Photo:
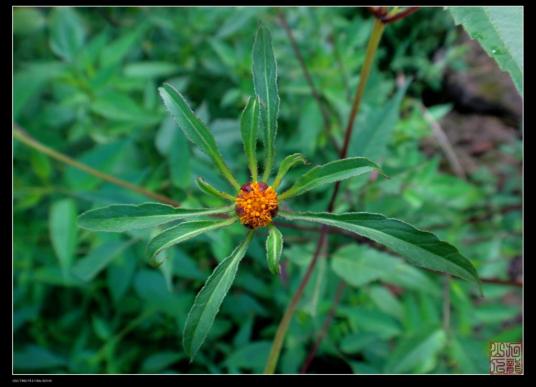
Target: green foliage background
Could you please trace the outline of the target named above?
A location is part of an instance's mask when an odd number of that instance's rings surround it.
[[[222,190],[226,187],[199,149],[193,149],[165,112],[156,90],[165,80],[181,91],[212,130],[226,161],[244,183],[249,173],[240,141],[239,116],[253,90],[251,78],[251,50],[257,24],[262,21],[272,32],[281,101],[277,143],[280,155],[301,151],[313,165],[338,158],[326,133],[319,106],[314,100],[274,8],[14,8],[14,121],[43,143],[101,171],[171,197],[189,207],[213,206],[216,200],[200,194],[194,182],[201,175]],[[58,373],[224,373],[261,372],[280,318],[312,255],[316,236],[285,227],[284,276],[273,276],[266,268],[262,237],[255,237],[205,346],[191,365],[181,347],[181,332],[192,300],[217,262],[225,258],[244,236],[239,224],[169,250],[169,258],[160,269],[150,269],[145,260],[146,231],[124,235],[86,232],[76,226],[76,215],[88,209],[112,203],[142,203],[148,199],[56,162],[14,140],[14,316],[14,372]],[[490,169],[483,167],[463,181],[441,167],[442,153],[427,157],[419,146],[432,133],[417,104],[424,89],[440,90],[445,66],[464,70],[463,47],[455,44],[458,33],[450,14],[438,8],[421,10],[409,18],[387,27],[366,92],[348,156],[365,156],[381,164],[390,179],[355,178],[341,185],[345,192],[336,210],[378,211],[432,231],[459,248],[473,262],[482,278],[508,279],[511,262],[521,255],[521,211],[501,212],[501,208],[521,203],[521,171],[510,165],[496,167],[509,178],[500,184]],[[443,328],[443,277],[408,265],[402,259],[338,235],[330,238],[330,260],[321,260],[289,330],[278,372],[297,373],[331,305],[340,278],[349,284],[311,372],[401,373],[488,373],[487,342],[522,340],[520,288],[484,283],[484,298],[479,299],[470,284],[453,279],[448,289],[452,306],[449,330]],[[329,108],[331,132],[341,142],[373,18],[362,8],[287,8],[283,9],[316,84]],[[295,205],[296,210],[324,211],[331,194],[330,189],[307,193]],[[501,152],[521,161],[521,141],[501,147]],[[442,104],[429,109],[437,120],[452,108]],[[447,49],[444,61],[432,62],[432,54],[440,47]],[[396,85],[400,72],[412,81]],[[288,174],[297,178],[304,170],[297,168]],[[483,222],[468,221],[485,214]]]

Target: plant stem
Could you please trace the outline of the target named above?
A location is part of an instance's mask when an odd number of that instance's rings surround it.
[[[273,374],[277,365],[283,342],[291,320],[307,284],[312,274],[314,268],[326,241],[327,233],[324,227],[322,232],[321,232],[319,241],[312,259],[311,263],[308,267],[303,279],[293,296],[290,303],[285,312],[281,320],[272,344],[272,346],[264,372],[266,374]]]
[[[324,245],[327,241],[327,237],[328,227],[322,226],[320,235],[314,255],[298,288],[292,298],[278,327],[267,362],[264,372],[266,374],[271,374],[275,372],[282,345],[292,317],[303,294],[305,288],[311,277],[313,271],[317,263]],[[346,157],[351,137],[356,116],[359,110],[367,81],[369,76],[375,54],[384,29],[383,23],[377,19],[375,20],[365,55],[365,61],[361,70],[359,82],[354,99],[345,133],[343,146],[340,152],[340,158]],[[327,211],[332,212],[339,189],[339,184],[337,181]]]
[[[41,143],[32,137],[15,124],[13,124],[13,137],[30,147],[49,156],[54,159],[64,163],[70,165],[87,173],[108,182],[158,201],[178,207],[181,204],[166,196],[149,191],[139,186],[130,183],[126,181],[101,172],[85,164],[79,162]]]
[[[318,104],[323,119],[324,129],[328,137],[332,141],[332,145],[340,152],[340,149],[332,135],[330,128],[330,123],[329,114],[323,102],[320,94],[315,86],[314,82],[299,48],[292,31],[282,10],[278,10],[278,17],[280,22],[288,37],[295,55],[299,63],[312,95]]]
[[[339,303],[344,293],[346,286],[345,281],[339,281],[334,299],[327,316],[323,324],[322,328],[312,349],[309,353],[306,360],[301,368],[300,373],[306,373],[310,365],[314,358],[319,347],[321,342],[327,334],[332,321],[334,317]]]

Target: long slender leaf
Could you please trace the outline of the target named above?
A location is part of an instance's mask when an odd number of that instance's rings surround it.
[[[211,158],[215,165],[234,188],[239,190],[240,186],[234,177],[223,159],[221,154],[218,149],[214,136],[210,131],[193,112],[186,102],[183,96],[172,86],[168,84],[164,84],[159,90],[160,95],[166,107],[173,117],[177,124],[189,140],[198,146]]]
[[[196,178],[196,182],[199,188],[204,192],[210,195],[227,200],[229,200],[234,202],[235,198],[229,194],[225,192],[220,191],[210,184],[204,179],[201,177]]]
[[[241,117],[240,125],[242,140],[244,146],[244,150],[247,158],[252,180],[255,181],[258,179],[258,171],[256,155],[257,132],[259,115],[259,103],[258,98],[252,98],[250,97]]]
[[[365,158],[359,157],[355,157],[338,160],[336,160],[320,166],[315,166],[303,175],[286,191],[280,195],[280,201],[295,196],[300,195],[310,190],[325,184],[331,183],[359,175],[370,171],[374,169],[379,169],[378,165]]]
[[[447,7],[457,24],[462,24],[465,29],[472,38],[477,40],[488,54],[497,62],[501,69],[509,73],[517,89],[522,96],[523,92],[523,9],[521,6],[499,7],[488,6],[484,7]]]
[[[78,237],[77,239],[78,231],[75,226],[76,222],[76,204],[74,200],[68,199],[64,199],[54,203],[51,207],[50,211],[49,222],[50,236],[54,250],[59,260],[60,266],[65,274],[71,266],[74,258]]]
[[[232,211],[233,207],[231,206],[209,209],[189,209],[177,208],[167,205],[156,203],[146,203],[138,205],[113,205],[101,208],[90,210],[82,214],[78,218],[78,226],[94,231],[116,232],[153,227],[176,220],[181,219],[224,213]]]
[[[266,151],[265,159],[263,180],[267,181],[271,171],[275,155],[275,143],[277,131],[277,120],[279,108],[279,99],[277,85],[277,66],[273,51],[270,32],[267,28],[261,26],[257,31],[253,48],[253,78],[255,93],[258,97],[261,105],[260,110],[261,126],[263,133],[263,139]]]
[[[279,274],[280,270],[279,262],[282,251],[283,245],[283,237],[280,231],[274,226],[270,225],[268,232],[268,236],[266,240],[266,246],[267,260],[268,266],[270,270],[273,274]]]
[[[125,242],[120,240],[114,240],[112,241],[107,241],[93,250],[85,257],[78,261],[74,266],[72,270],[73,274],[74,274],[85,282],[91,281],[117,257],[127,248],[132,244],[132,241]]]
[[[227,226],[235,222],[236,218],[222,220],[200,220],[185,222],[169,228],[154,237],[147,245],[147,254],[149,257],[149,261],[152,265],[157,266],[161,263],[156,260],[157,255],[162,251],[174,245],[184,242],[211,230]]]
[[[244,241],[226,258],[219,264],[208,279],[196,298],[186,320],[183,336],[183,345],[186,352],[192,360],[205,340],[213,324],[220,307],[233,282],[237,272],[239,264],[244,256],[248,248],[254,232],[250,232]]]
[[[277,188],[288,171],[296,164],[300,162],[306,164],[305,158],[302,154],[298,153],[294,153],[285,157],[281,163],[277,174],[272,185],[273,189],[277,189]]]
[[[411,264],[446,273],[480,284],[477,272],[469,260],[465,257],[453,246],[440,240],[432,233],[421,231],[406,223],[396,219],[388,218],[380,214],[364,213],[350,213],[338,214],[309,212],[293,213],[281,211],[280,215],[290,220],[301,220],[319,223],[344,229],[371,239],[386,246],[405,257]]]

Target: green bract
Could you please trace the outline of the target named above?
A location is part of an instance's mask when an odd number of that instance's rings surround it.
[[[234,205],[216,208],[186,209],[155,203],[136,205],[115,205],[88,211],[78,217],[79,226],[95,231],[120,232],[163,225],[174,221],[189,220],[172,226],[156,234],[147,245],[147,257],[150,263],[156,266],[162,264],[167,254],[160,254],[164,250],[209,231],[226,227],[238,221]],[[373,240],[406,257],[410,263],[457,276],[467,280],[478,282],[477,272],[468,259],[461,255],[457,249],[428,232],[421,231],[401,221],[387,218],[381,214],[353,213],[336,214],[326,213],[299,213],[286,210],[280,213],[287,220],[308,221],[344,229]],[[253,80],[255,95],[250,98],[241,115],[240,131],[252,181],[257,181],[258,171],[256,152],[258,131],[264,143],[263,182],[269,184],[274,161],[279,103],[276,64],[269,31],[263,27],[259,27],[253,49]],[[244,240],[232,253],[217,266],[197,296],[186,321],[183,337],[184,348],[192,359],[201,347],[211,328],[221,305],[236,275],[240,262],[245,255],[256,230],[249,230]],[[194,113],[178,90],[167,84],[159,88],[163,102],[175,121],[186,137],[210,157],[216,168],[236,191],[223,193],[201,177],[196,181],[201,191],[222,200],[233,201],[241,187],[223,159],[211,132]],[[379,169],[378,165],[364,157],[351,157],[312,167],[298,178],[289,188],[279,195],[279,204],[283,201],[324,185],[344,180]],[[266,245],[267,266],[272,273],[278,273],[283,246],[283,235],[274,224],[269,224]],[[270,185],[276,191],[289,169],[299,163],[305,164],[304,156],[296,153],[284,158],[276,175]]]

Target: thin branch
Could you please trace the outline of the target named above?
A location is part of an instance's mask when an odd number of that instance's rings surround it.
[[[327,231],[323,226],[318,243],[310,265],[308,267],[303,279],[293,296],[282,318],[273,341],[271,351],[265,368],[264,373],[272,374],[275,371],[281,350],[284,339],[293,315],[295,311],[307,284],[312,274],[320,255],[326,241]]]
[[[343,296],[346,285],[344,281],[339,281],[335,295],[334,299],[331,306],[327,316],[324,322],[321,330],[313,347],[309,353],[300,371],[302,374],[306,373],[315,356],[322,341],[325,337],[332,322],[336,312],[339,303]]]
[[[62,153],[59,152],[41,143],[32,137],[16,124],[13,124],[13,136],[22,143],[40,152],[45,154],[54,159],[74,167],[98,178],[123,188],[140,194],[155,200],[178,207],[181,204],[166,196],[149,191],[139,186],[130,183],[126,181],[104,173],[97,170],[85,164],[79,162]]]
[[[285,313],[278,327],[272,346],[264,372],[271,374],[275,371],[282,346],[289,325],[298,303],[319,259],[319,254],[327,240],[327,227],[322,226],[316,250],[304,276]],[[340,158],[346,157],[353,129],[353,125],[361,104],[362,98],[378,45],[384,29],[384,25],[376,18],[374,24],[365,55],[365,61],[361,70],[359,83],[356,92],[345,133],[343,146],[340,152]],[[332,212],[339,189],[339,182],[337,182],[334,189],[328,208],[328,212]]]
[[[448,161],[453,172],[460,178],[466,180],[466,175],[465,171],[454,150],[449,140],[441,126],[438,121],[434,119],[434,118],[428,110],[423,104],[419,102],[418,105],[425,119],[429,124],[432,129],[433,134],[444,153]]]
[[[318,105],[322,115],[324,127],[326,133],[332,142],[332,144],[339,153],[340,148],[332,134],[330,127],[329,113],[326,108],[323,102],[320,94],[315,86],[314,82],[303,57],[300,49],[297,43],[283,11],[279,10],[278,13],[278,18],[287,35],[294,53],[299,63],[305,78],[313,96]]]

